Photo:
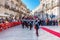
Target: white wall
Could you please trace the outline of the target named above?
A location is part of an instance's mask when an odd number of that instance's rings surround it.
[[[59,7],[54,7],[56,8],[52,9],[53,14],[57,16],[59,15]]]

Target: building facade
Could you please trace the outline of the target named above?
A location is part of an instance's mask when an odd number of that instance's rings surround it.
[[[59,19],[60,17],[60,0],[40,0],[40,4],[37,8],[39,9],[34,12],[36,12],[40,14],[40,15],[44,15],[47,16],[44,14],[48,14],[49,15],[48,19],[49,17],[51,20],[50,15],[55,15],[55,18],[53,19]],[[39,11],[40,12],[38,12],[38,11]]]
[[[28,15],[29,13],[29,11],[24,3],[23,4],[21,0],[0,0],[0,17],[12,17],[21,18],[23,14],[24,15]]]

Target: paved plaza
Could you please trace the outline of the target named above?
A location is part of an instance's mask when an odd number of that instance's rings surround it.
[[[41,28],[39,30],[39,37],[36,37],[35,31],[34,27],[32,30],[26,29],[28,28],[22,29],[21,25],[20,25],[18,26],[17,26],[7,29],[4,31],[0,33],[0,40],[60,40],[60,38],[46,31]],[[60,31],[60,27],[58,26],[59,27],[55,26],[42,26],[53,30],[54,30],[58,32]]]

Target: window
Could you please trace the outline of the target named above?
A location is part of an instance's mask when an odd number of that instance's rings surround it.
[[[12,4],[15,4],[13,3],[15,2],[11,1]]]
[[[53,2],[55,1],[52,0],[51,3],[52,7],[53,6]]]
[[[5,8],[7,8],[8,10],[9,6],[5,4]]]
[[[1,7],[3,5],[1,4],[0,4]]]

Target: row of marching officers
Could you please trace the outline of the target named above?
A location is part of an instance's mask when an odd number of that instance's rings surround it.
[[[22,28],[30,28],[30,31],[33,27],[33,20],[31,19],[23,19],[21,20],[22,24]]]
[[[22,19],[22,26],[23,30],[25,28],[29,28],[31,31],[33,27],[33,25],[36,30],[36,35],[39,36],[38,31],[38,30],[40,27],[40,22],[41,22],[38,18],[34,20],[32,19]]]

